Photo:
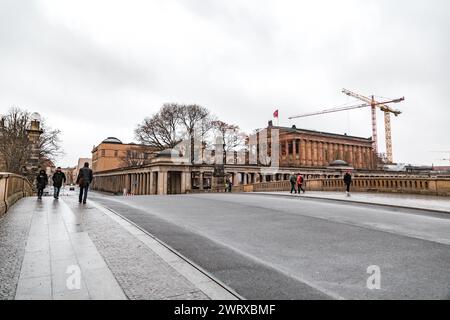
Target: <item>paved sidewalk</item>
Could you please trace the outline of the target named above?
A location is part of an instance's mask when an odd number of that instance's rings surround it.
[[[367,193],[353,192],[349,198],[344,192],[330,192],[308,191],[304,194],[291,194],[288,192],[259,192],[256,194],[263,194],[279,196],[301,197],[325,199],[347,201],[361,203],[368,203],[377,204],[400,207],[429,210],[450,213],[450,198],[446,197],[429,196],[421,195],[399,194]]]
[[[12,207],[4,219],[0,220],[0,299],[47,299],[99,299],[104,300],[143,299],[236,299],[236,297],[203,273],[179,257],[150,236],[120,217],[88,200],[88,205],[79,205],[74,195],[55,200],[51,197],[44,197],[42,201],[38,201],[34,198],[25,198]]]

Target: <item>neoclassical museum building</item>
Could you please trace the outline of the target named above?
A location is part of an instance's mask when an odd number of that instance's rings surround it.
[[[359,172],[368,172],[376,169],[378,160],[372,148],[372,139],[331,133],[300,129],[295,127],[286,127],[270,126],[263,130],[268,133],[261,138],[258,132],[256,139],[248,139],[256,142],[254,148],[248,147],[244,154],[232,157],[228,155],[223,157],[224,161],[218,165],[207,160],[194,162],[188,157],[181,157],[179,150],[169,149],[156,153],[142,165],[101,171],[94,171],[94,179],[93,188],[100,191],[117,193],[146,194],[176,194],[194,192],[203,192],[224,186],[214,182],[218,171],[233,182],[234,186],[253,184],[263,182],[288,180],[291,173],[301,173],[307,177],[329,177],[341,175],[343,171],[352,170]],[[111,150],[109,154],[114,154],[114,148],[121,151],[120,140],[110,138],[102,142],[102,147]],[[263,148],[267,148],[269,157],[277,156],[277,160],[270,163],[262,163],[258,156]],[[93,147],[97,161],[102,161],[97,147]],[[252,158],[251,149],[256,150],[256,156]],[[276,133],[277,140],[273,139]]]

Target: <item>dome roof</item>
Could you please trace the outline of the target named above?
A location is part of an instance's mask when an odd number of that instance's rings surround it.
[[[342,160],[335,160],[329,164],[331,165],[329,166],[333,166],[338,167],[343,166],[347,167],[348,165],[348,163]]]
[[[156,157],[170,157],[168,158],[175,157],[179,157],[179,152],[173,149],[166,149],[157,153]]]
[[[121,143],[123,142],[118,139],[114,137],[109,137],[102,141],[102,143],[118,144],[123,144]]]

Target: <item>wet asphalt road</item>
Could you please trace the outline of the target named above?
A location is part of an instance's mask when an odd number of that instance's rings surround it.
[[[412,210],[387,208],[313,199],[288,199],[283,197],[239,194],[205,194],[191,195],[118,197],[92,193],[91,197],[94,201],[120,213],[205,269],[247,299],[450,299],[450,215],[436,214]],[[381,289],[372,290],[367,289],[367,267],[376,265],[381,271]]]

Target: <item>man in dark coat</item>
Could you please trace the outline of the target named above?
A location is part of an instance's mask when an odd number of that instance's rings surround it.
[[[65,174],[61,171],[61,167],[58,167],[52,178],[53,182],[54,192],[54,197],[55,199],[59,199],[59,196],[62,185],[66,182],[66,178]]]
[[[350,186],[352,182],[352,177],[350,173],[349,172],[346,172],[345,176],[344,174],[344,183],[346,186],[346,192],[347,196],[350,196]]]
[[[40,170],[39,173],[36,178],[36,184],[38,191],[38,200],[41,200],[43,195],[44,190],[46,187],[48,183],[48,177],[45,171],[46,170]]]
[[[291,174],[290,179],[291,189],[290,193],[292,194],[293,193],[295,194],[296,193],[296,189],[297,177],[293,174]]]
[[[79,202],[80,203],[86,204],[87,197],[89,186],[93,179],[93,173],[91,169],[89,168],[89,164],[87,161],[84,165],[84,167],[80,169],[76,182],[79,186],[80,187]]]

